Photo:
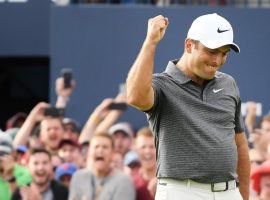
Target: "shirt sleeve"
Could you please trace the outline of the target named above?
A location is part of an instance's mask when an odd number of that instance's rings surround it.
[[[237,86],[235,81],[233,81],[235,89],[236,89],[237,95],[237,99],[235,115],[235,133],[239,133],[244,132],[244,121],[241,111],[241,101],[239,89]]]

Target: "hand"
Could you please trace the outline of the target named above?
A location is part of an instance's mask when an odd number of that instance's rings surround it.
[[[148,41],[155,44],[158,44],[159,42],[163,37],[167,28],[169,23],[168,18],[163,17],[162,15],[159,15],[153,18],[150,18],[148,21],[148,27],[146,41]]]
[[[118,103],[121,102],[125,102],[126,104],[126,93],[120,93],[115,97],[114,102]]]
[[[42,196],[41,196],[39,191],[38,190],[37,186],[36,186],[33,184],[29,185],[31,186],[24,186],[20,188],[20,192],[22,199],[23,200],[42,200]]]
[[[29,117],[33,119],[33,120],[37,122],[42,120],[42,118],[43,120],[45,116],[44,115],[44,111],[45,109],[50,107],[50,104],[43,102],[41,102],[37,104],[32,110],[29,115]]]
[[[110,110],[108,108],[109,105],[113,102],[115,101],[111,98],[107,98],[103,100],[100,105],[98,105],[94,111],[91,116],[94,116],[99,118],[99,120],[105,119],[104,118],[108,113]]]
[[[257,106],[256,102],[250,101],[246,103],[247,114],[256,116],[256,112]]]
[[[15,162],[14,158],[10,155],[6,155],[0,158],[1,159],[2,171],[2,178],[5,180],[11,179],[13,177],[13,173],[15,164]]]
[[[66,98],[70,97],[70,96],[75,88],[76,83],[74,79],[71,80],[71,87],[69,88],[65,88],[64,85],[64,79],[63,77],[59,77],[58,79],[57,77],[55,84],[55,88],[57,96],[62,96],[60,97]]]

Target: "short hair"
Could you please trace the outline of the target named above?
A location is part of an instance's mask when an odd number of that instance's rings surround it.
[[[112,147],[113,150],[114,148],[114,142],[113,138],[109,133],[105,132],[95,132],[91,137],[89,143],[90,146],[91,144],[91,140],[92,142],[93,138],[102,137],[109,139],[111,143]]]
[[[266,115],[262,118],[262,121],[269,121],[270,123],[270,114]]]
[[[154,137],[152,132],[150,128],[148,127],[144,127],[140,129],[139,130],[137,133],[137,137],[141,136],[150,137]]]
[[[52,155],[49,151],[44,148],[32,148],[34,149],[30,149],[30,156],[40,153],[42,153],[46,154],[49,158],[50,161],[52,156]]]
[[[261,128],[262,124],[264,121],[269,122],[270,122],[270,114],[266,114],[268,115],[263,116],[259,121],[257,124],[256,123],[254,128]]]

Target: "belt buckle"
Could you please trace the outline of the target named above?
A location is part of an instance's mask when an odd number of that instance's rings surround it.
[[[226,188],[224,189],[215,189],[215,183],[211,183],[211,191],[214,192],[220,192],[227,191],[229,187],[228,181],[224,182],[226,183]]]

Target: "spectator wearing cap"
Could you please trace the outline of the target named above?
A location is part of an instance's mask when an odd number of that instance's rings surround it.
[[[124,172],[131,176],[131,177],[136,176],[139,172],[139,170],[141,166],[139,156],[137,152],[135,151],[129,151],[129,152],[125,154],[124,161]]]
[[[76,140],[70,139],[64,139],[60,142],[59,147],[59,149],[58,154],[63,161],[66,162],[75,164],[78,168],[82,168],[80,167],[84,166],[83,159],[81,155],[81,147]]]
[[[31,177],[30,173],[27,168],[25,168],[17,164],[14,159],[12,155],[12,140],[10,136],[0,131],[0,199],[7,200],[11,199],[11,194],[12,194],[16,187],[20,187],[29,184],[31,181]]]
[[[28,186],[22,187],[14,192],[12,199],[17,200],[21,199],[23,200],[27,199],[32,200],[50,199],[51,200],[55,199],[56,200],[66,200],[68,197],[68,189],[63,185],[57,181],[52,179],[53,169],[52,171],[51,153],[47,150],[43,148],[36,149],[32,149],[30,153],[29,161],[28,166],[30,172],[32,176],[32,183]]]
[[[76,165],[75,165],[72,163],[64,163],[60,165],[56,168],[55,173],[55,179],[60,182],[68,188],[69,188],[70,183],[72,175],[74,174],[77,169]]]
[[[88,158],[89,164],[88,168],[83,169],[76,171],[72,178],[70,186],[70,191],[69,200],[77,199],[80,200],[94,200],[98,199],[103,200],[107,199],[114,200],[135,200],[135,192],[133,184],[131,178],[127,175],[120,171],[116,170],[111,167],[111,161],[112,163],[114,149],[113,148],[113,140],[111,136],[107,133],[99,133],[93,135],[90,142],[89,149]]]
[[[270,160],[268,160],[266,161],[258,167],[252,171],[251,175],[252,183],[252,189],[258,194],[259,200],[270,200]]]
[[[19,164],[23,166],[26,166],[27,165],[28,157],[28,149],[25,145],[21,145],[17,147],[16,147],[13,156],[14,154],[15,161]]]
[[[109,134],[111,134],[113,136],[115,148],[115,152],[121,153],[124,157],[128,151],[130,151],[132,146],[134,134],[133,130],[130,124],[126,122],[122,122],[114,125],[109,129]]]
[[[64,118],[63,120],[64,134],[63,138],[67,139],[78,140],[80,133],[80,127],[79,123],[75,120],[71,118]]]

